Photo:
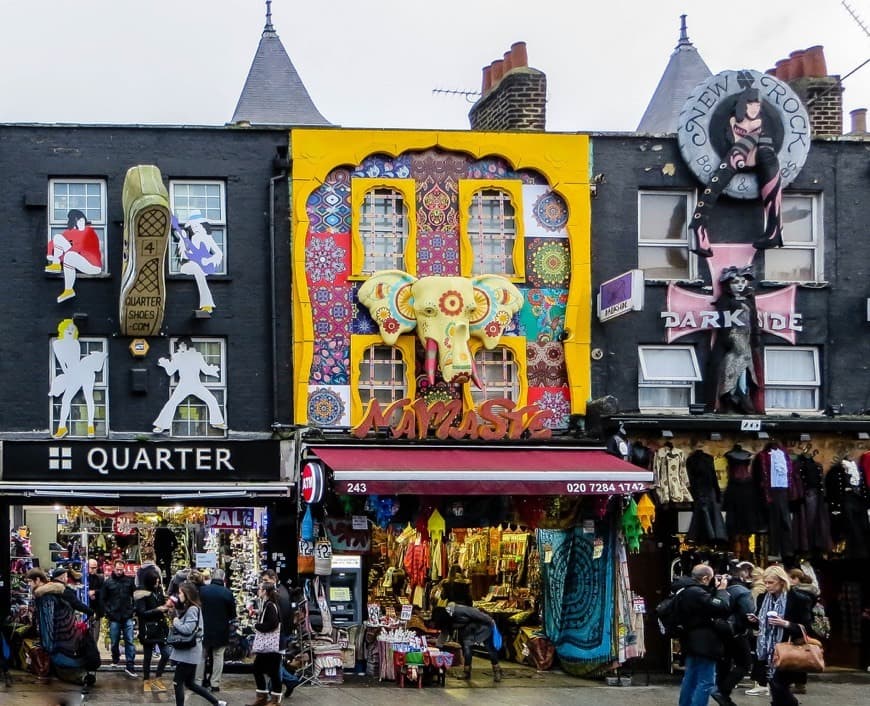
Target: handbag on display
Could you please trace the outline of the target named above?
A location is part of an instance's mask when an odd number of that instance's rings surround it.
[[[808,636],[804,627],[801,625],[802,640],[796,641],[781,642],[775,645],[773,657],[773,665],[778,670],[816,673],[825,671],[824,653],[820,642],[814,638]]]
[[[314,549],[314,573],[318,576],[330,576],[332,572],[332,549],[331,544],[327,537],[321,537],[316,541]]]

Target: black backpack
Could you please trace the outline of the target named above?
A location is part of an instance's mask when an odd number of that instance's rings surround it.
[[[679,605],[679,596],[685,588],[681,588],[665,598],[656,606],[655,610],[661,634],[670,638],[678,638],[682,633],[684,628],[683,621]]]

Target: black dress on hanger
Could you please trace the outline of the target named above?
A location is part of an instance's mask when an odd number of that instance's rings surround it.
[[[750,464],[752,457],[751,452],[744,450],[738,443],[733,448],[724,454],[728,465],[728,481],[723,500],[723,508],[726,513],[726,526],[728,538],[733,541],[739,536],[748,536],[762,530],[764,526],[760,507],[758,490],[752,475]]]
[[[689,488],[694,499],[692,516],[687,539],[698,544],[712,544],[725,542],[727,538],[726,530],[721,513],[721,494],[715,470],[713,457],[702,450],[696,450],[686,458],[686,468],[689,481]]]

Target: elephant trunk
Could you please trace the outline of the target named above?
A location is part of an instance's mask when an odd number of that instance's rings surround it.
[[[435,385],[435,372],[437,364],[438,350],[438,343],[432,338],[426,338],[425,365],[425,370],[429,384],[431,385]]]
[[[484,386],[481,380],[475,363],[474,358],[471,358],[471,379],[478,389],[484,390]]]

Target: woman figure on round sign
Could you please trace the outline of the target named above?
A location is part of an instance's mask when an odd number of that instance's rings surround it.
[[[748,88],[738,95],[733,115],[729,119],[728,141],[731,147],[703,191],[695,209],[690,226],[695,235],[692,251],[703,257],[711,257],[713,253],[709,238],[709,220],[712,209],[722,192],[737,172],[753,169],[757,172],[763,205],[764,225],[762,237],[752,244],[757,250],[783,246],[782,231],[781,202],[782,183],[779,162],[772,138],[765,134],[761,100],[757,88]]]

